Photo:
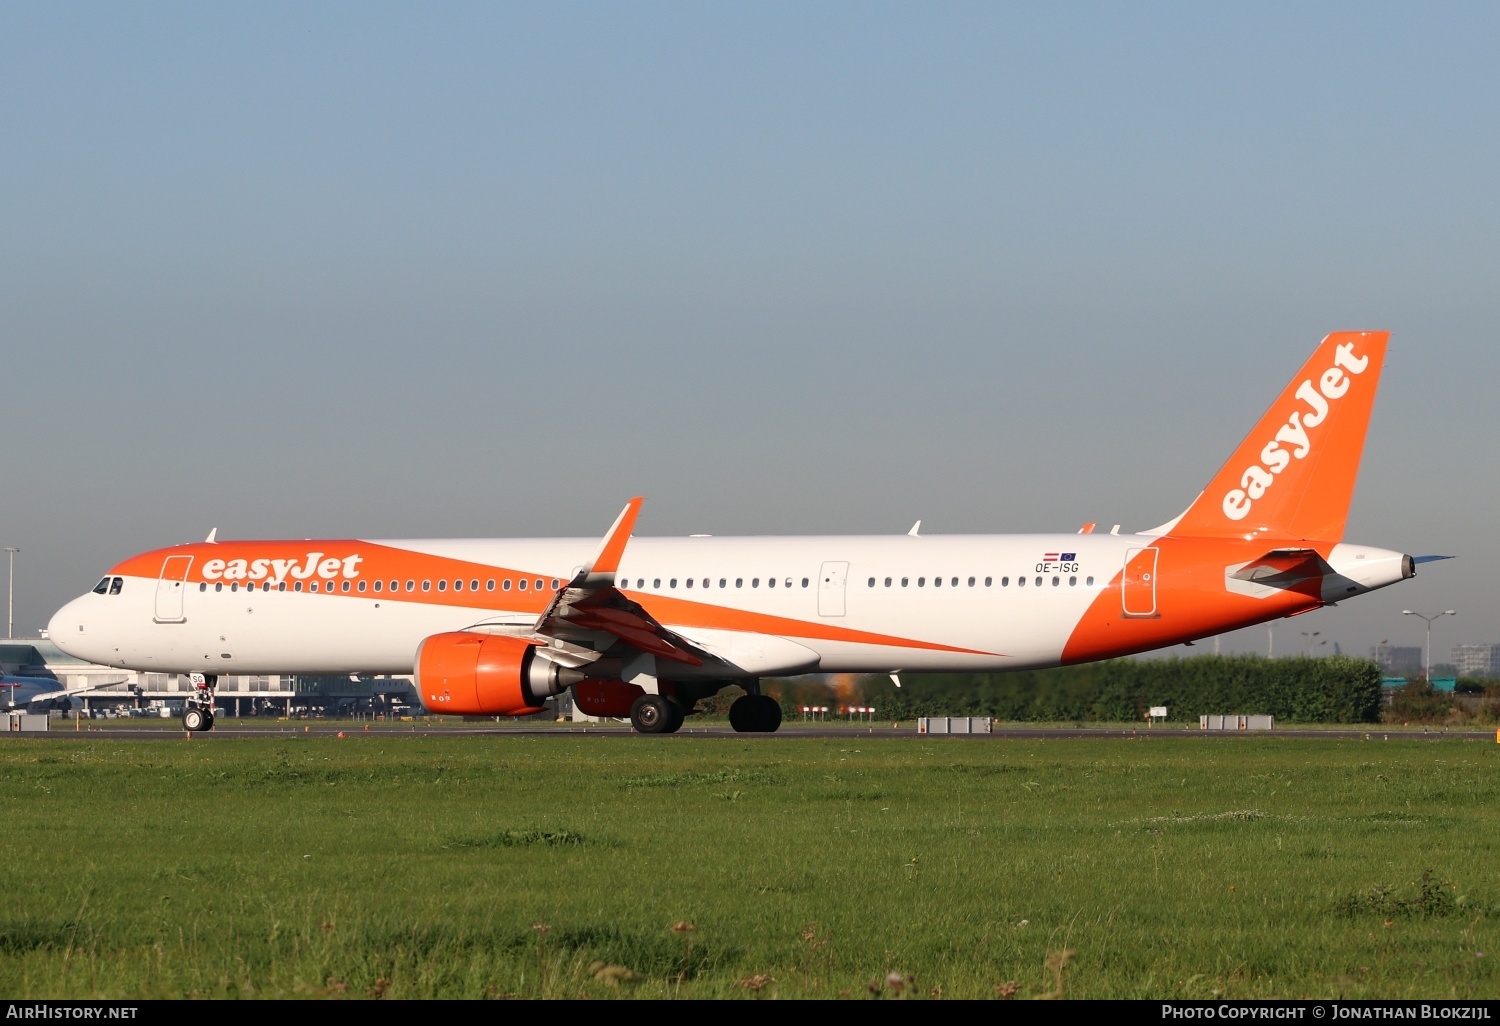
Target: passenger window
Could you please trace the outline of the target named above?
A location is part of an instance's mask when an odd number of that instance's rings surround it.
[[[1018,577],[1017,582],[1018,587],[1022,587],[1026,586],[1027,580],[1023,577]]]
[[[652,583],[652,589],[659,589],[661,586],[661,579],[655,578]]]
[[[1060,582],[1060,577],[1054,575],[1051,582],[1054,587],[1059,586]]]
[[[423,592],[428,592],[431,588],[431,580],[424,580],[421,587]]]
[[[511,590],[512,585],[512,581],[509,579],[504,579],[501,583],[502,590],[507,592]]]
[[[303,591],[303,585],[301,581],[299,581],[294,583],[294,591],[299,592]]]
[[[693,588],[695,583],[695,579],[689,578],[685,582],[687,588]]]
[[[908,587],[909,583],[909,578],[903,577],[901,580],[901,587]]]
[[[378,593],[382,590],[382,586],[383,582],[379,580],[375,580],[373,586],[373,590]],[[363,585],[361,585],[361,590],[363,590]]]
[[[1039,587],[1043,584],[1043,580],[1041,576],[1037,576],[1035,579],[1035,585]]]
[[[1001,587],[1009,587],[1009,580],[1008,576],[1001,577]],[[990,582],[990,578],[986,578],[986,586],[989,586]]]
[[[752,588],[758,588],[760,580],[757,576],[756,578],[752,578],[751,585]]]
[[[534,584],[534,590],[538,591],[542,591],[544,587],[544,581],[541,579],[537,579],[533,582]]]
[[[743,578],[735,578],[735,588],[743,588]]]
[[[312,592],[317,592],[321,589],[318,581],[312,581],[309,586],[309,590]]]
[[[884,580],[884,587],[890,587],[892,584],[892,578],[886,577]]]
[[[1087,586],[1094,586],[1094,576],[1088,576],[1085,582]]]
[[[675,589],[677,586],[677,578],[673,578],[669,580],[669,588]]]
[[[526,591],[528,586],[528,581],[525,579],[518,579],[517,586],[518,590],[522,591]]]
[[[803,578],[801,582],[801,587],[805,588],[809,587],[810,582],[809,578]],[[871,580],[871,586],[873,586],[873,577]]]
[[[456,592],[462,592],[464,585],[463,579],[456,579],[453,583],[453,590]]]
[[[934,577],[934,587],[941,587],[943,583],[943,579],[940,577]]]
[[[215,582],[215,592],[222,592],[223,588],[222,582]]]
[[[495,590],[496,584],[495,579],[488,579],[486,582],[486,590],[492,592]]]
[[[112,579],[109,592],[110,595],[117,595],[121,593],[123,582],[123,577],[116,577]]]
[[[720,589],[725,589],[727,586],[727,578],[721,578],[718,585]]]
[[[202,582],[199,586],[200,592],[206,592],[207,588],[206,582]]]
[[[478,592],[479,588],[479,581],[476,579],[470,581],[470,590]]]
[[[772,588],[776,586],[776,578],[767,578],[767,587]]]
[[[416,590],[415,581],[413,580],[407,580],[405,587],[406,592],[412,592]]]
[[[959,584],[959,577],[953,577],[951,581],[951,586],[956,588]],[[971,580],[971,586],[972,584],[972,578]]]
[[[560,590],[560,581],[554,578],[551,582],[551,590],[556,591]]]
[[[237,592],[239,586],[237,582],[232,584],[230,589],[232,593]]]
[[[1077,576],[1070,576],[1069,581],[1069,586],[1073,587],[1077,585]]]
[[[285,592],[286,588],[286,582],[278,582],[277,588],[278,592]]]
[[[868,581],[868,587],[874,588],[876,584],[876,578],[870,577]]]
[[[106,577],[101,579],[94,589],[92,589],[93,592],[101,595],[106,594],[110,583],[110,577]]]
[[[925,586],[925,577],[919,577],[916,585],[920,588]]]
[[[447,583],[446,579],[440,579],[437,583],[438,591],[442,592],[446,591]]]
[[[976,583],[976,578],[971,576],[968,579],[967,583],[969,587],[974,587]]]
[[[351,586],[351,582],[347,580],[343,580],[341,587],[341,590],[346,593],[350,591]],[[363,585],[361,581],[361,590],[363,590]]]
[[[992,578],[987,576],[984,580],[985,587],[990,587],[992,584]],[[1002,578],[1002,585],[1008,584],[1008,578]]]

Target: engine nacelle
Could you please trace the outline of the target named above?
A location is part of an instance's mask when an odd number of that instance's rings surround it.
[[[546,698],[559,693],[585,676],[582,672],[557,665],[532,641],[509,636],[466,632],[452,632],[427,637],[417,651],[415,681],[421,699],[429,712],[474,715],[525,715],[540,711]]]

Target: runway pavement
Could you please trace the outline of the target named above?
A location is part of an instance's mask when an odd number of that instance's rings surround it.
[[[779,739],[872,737],[945,740],[971,742],[1006,740],[1071,740],[1082,739],[1159,740],[1209,739],[1227,742],[1265,738],[1319,740],[1420,741],[1459,740],[1496,743],[1494,731],[1393,728],[1378,725],[1250,731],[1225,731],[1163,726],[1148,728],[998,726],[987,734],[920,734],[914,724],[896,726],[808,725],[792,723],[773,734],[739,734],[726,724],[686,725],[676,734],[656,736],[662,740],[692,737],[711,737],[772,742]],[[160,724],[129,721],[123,723],[58,721],[48,731],[0,733],[0,737],[54,740],[212,740],[263,737],[342,737],[349,740],[412,736],[429,737],[452,736],[547,736],[632,735],[631,727],[621,724],[459,724],[379,723],[375,724],[324,722],[286,722],[248,727],[218,724],[213,730],[189,734],[169,720]]]

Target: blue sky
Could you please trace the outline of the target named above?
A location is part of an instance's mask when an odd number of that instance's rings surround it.
[[[920,516],[928,532],[1069,530],[1088,520],[1145,529],[1181,512],[1327,330],[1386,327],[1395,332],[1349,531],[1352,541],[1461,556],[1394,590],[1285,624],[1277,647],[1312,629],[1356,652],[1382,639],[1418,644],[1421,624],[1400,609],[1459,609],[1434,632],[1439,658],[1452,641],[1500,641],[1491,532],[1500,214],[1500,72],[1492,58],[1500,13],[1484,5],[906,4],[6,4],[0,11],[0,342],[8,384],[0,542],[19,546],[17,632],[33,629],[122,555],[219,531],[224,537],[599,534],[631,494],[648,496],[641,533],[903,532]],[[1227,643],[1263,651],[1264,630]]]

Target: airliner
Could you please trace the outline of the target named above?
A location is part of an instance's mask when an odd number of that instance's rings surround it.
[[[602,538],[259,541],[208,540],[146,552],[116,564],[92,591],[66,604],[50,621],[50,639],[72,656],[131,670],[188,674],[195,685],[182,718],[187,730],[212,729],[216,680],[223,674],[320,673],[413,674],[422,702],[432,713],[515,716],[541,711],[547,698],[570,691],[579,710],[604,717],[627,717],[639,733],[674,733],[701,700],[735,684],[745,692],[729,709],[735,731],[774,732],[782,722],[778,703],[760,691],[761,678],[827,672],[1000,671],[1072,664],[1148,651],[1318,609],[1413,577],[1419,557],[1344,541],[1344,529],[1390,333],[1342,332],[1327,336],[1206,488],[1180,516],[1151,531],[1036,534],[755,537],[634,538],[642,498],[632,498]]]
[[[64,713],[73,711],[72,699],[86,699],[90,693],[121,684],[122,680],[72,689],[61,687],[57,679],[0,675],[0,709],[7,711],[19,710],[34,713],[44,713],[55,710]]]

